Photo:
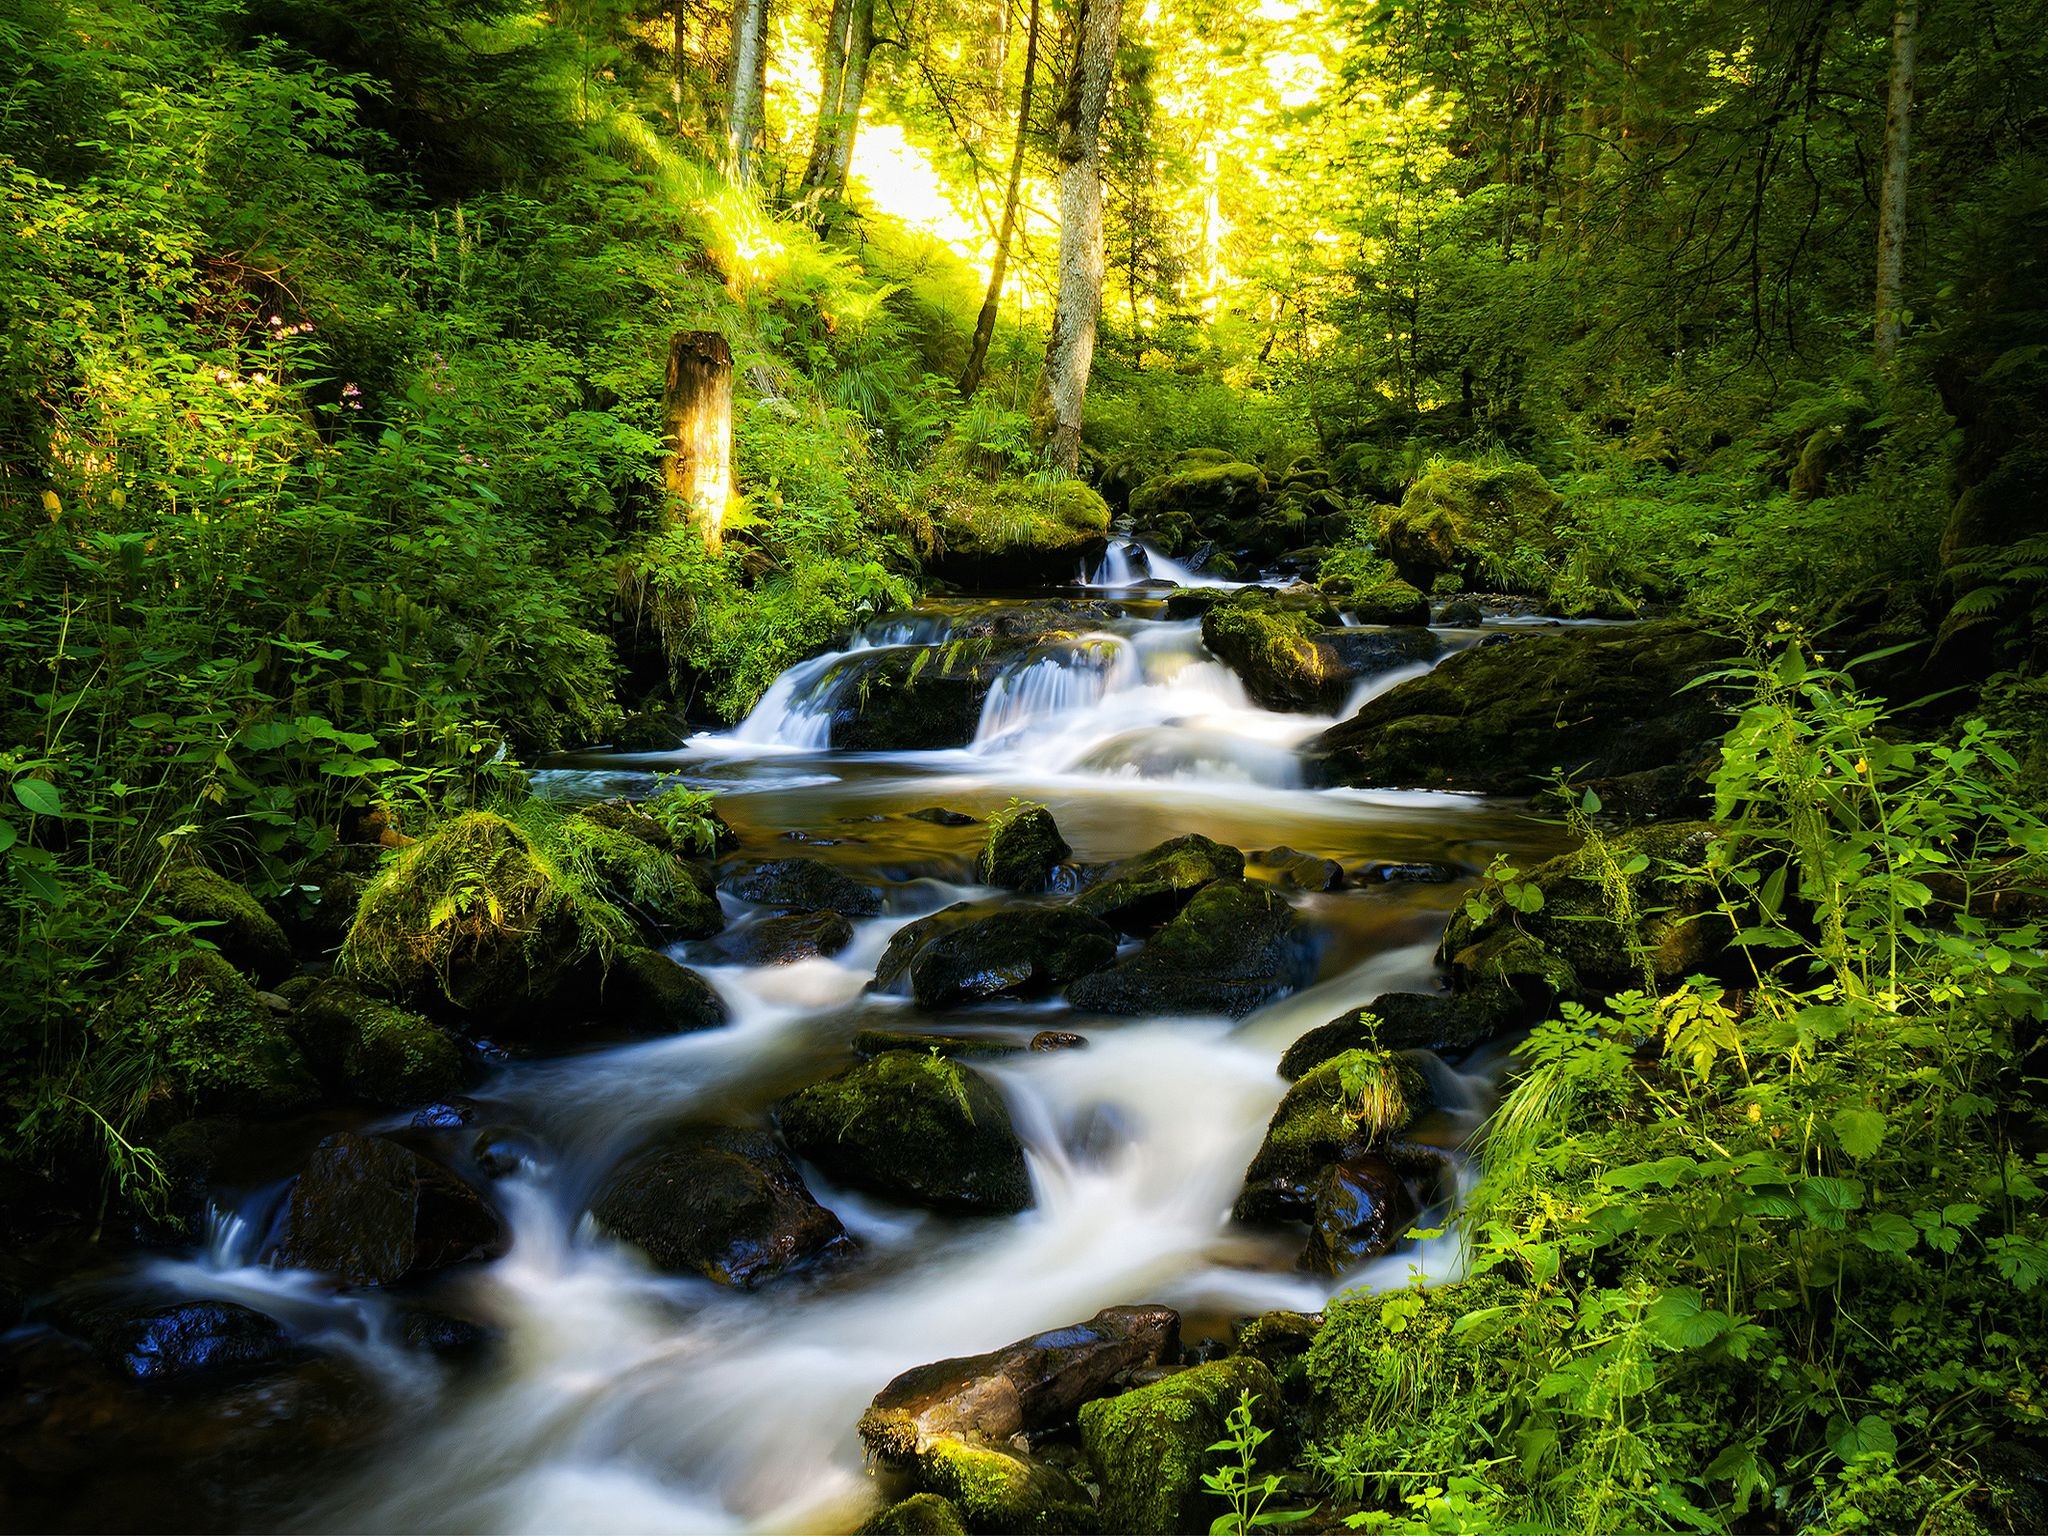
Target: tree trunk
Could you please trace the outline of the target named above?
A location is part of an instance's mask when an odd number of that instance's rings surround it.
[[[751,180],[754,142],[760,128],[762,101],[761,83],[766,59],[766,38],[769,0],[739,0],[735,10],[731,68],[732,82],[732,108],[729,119],[729,158],[734,179],[742,183]]]
[[[1029,122],[1040,33],[1040,0],[1031,0],[1027,38],[1027,45],[1012,161],[988,289],[975,326],[970,356],[958,386],[963,399],[973,396],[981,380],[999,309],[1000,300],[1015,223],[1027,146]]]
[[[869,66],[874,44],[873,25],[876,0],[853,0],[848,33],[846,62],[835,131],[831,143],[832,162],[825,188],[828,197],[842,198],[847,187]]]
[[[670,517],[686,520],[713,550],[719,546],[723,516],[732,493],[731,440],[733,358],[726,340],[716,331],[687,331],[672,337],[664,388],[662,418],[664,454],[661,482],[670,499]]]
[[[1875,290],[1875,357],[1880,368],[1889,369],[1895,358],[1901,330],[1911,118],[1915,85],[1915,57],[1918,17],[1917,0],[1896,0],[1893,21],[1889,86],[1882,171]]]
[[[1060,178],[1061,225],[1056,306],[1044,364],[1035,394],[1033,411],[1051,463],[1070,474],[1078,470],[1083,406],[1097,333],[1105,265],[1100,168],[1100,122],[1107,100],[1120,31],[1122,0],[1084,0],[1078,22],[1075,59],[1061,111]]]
[[[821,77],[821,88],[813,144],[799,191],[805,193],[824,185],[832,161],[831,142],[841,99],[847,58],[847,34],[853,0],[834,0],[826,39]]]

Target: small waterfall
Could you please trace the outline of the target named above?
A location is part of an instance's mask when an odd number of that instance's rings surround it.
[[[1143,675],[1134,647],[1120,636],[1090,636],[1075,645],[1037,654],[1005,669],[994,681],[984,705],[972,750],[982,753],[1024,730],[1046,727],[1057,720],[1096,708],[1110,696],[1142,685]]]
[[[1247,583],[1202,575],[1143,542],[1113,542],[1100,561],[1091,569],[1084,566],[1079,577],[1081,586],[1099,589],[1130,589],[1149,581],[1163,580],[1185,588],[1238,588]]]

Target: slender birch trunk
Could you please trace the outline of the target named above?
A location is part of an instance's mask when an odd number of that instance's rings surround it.
[[[1041,0],[1031,0],[1026,53],[1012,160],[989,285],[977,319],[969,357],[958,387],[963,398],[972,397],[981,380],[998,313],[1015,224],[1027,146],[1030,115],[1040,35]]]
[[[1918,19],[1918,0],[1897,0],[1893,17],[1890,73],[1882,171],[1876,265],[1874,335],[1876,362],[1887,371],[1894,362],[1901,332],[1911,120],[1915,85],[1915,61]]]

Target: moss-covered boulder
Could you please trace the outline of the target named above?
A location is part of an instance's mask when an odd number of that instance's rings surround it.
[[[1033,1197],[1022,1148],[1002,1098],[981,1074],[941,1055],[892,1052],[872,1058],[843,1073],[784,1098],[776,1107],[776,1119],[790,1145],[836,1180],[908,1204],[970,1214],[1010,1214],[1032,1206]]]
[[[664,940],[698,939],[717,934],[726,926],[710,867],[681,858],[615,813],[613,818],[583,814],[567,819],[561,829],[561,842],[568,857],[582,862],[590,871],[601,894],[636,921],[648,937]],[[661,830],[651,817],[641,816],[639,820]]]
[[[1158,526],[1189,525],[1212,538],[1216,529],[1261,511],[1269,491],[1263,472],[1254,464],[1224,459],[1220,461],[1187,461],[1168,473],[1150,479],[1131,494],[1131,518],[1141,533]]]
[[[1524,464],[1440,463],[1414,480],[1399,506],[1382,513],[1379,546],[1403,580],[1427,591],[1441,576],[1456,576],[1470,589],[1542,594],[1548,589],[1549,571],[1558,543],[1557,525],[1562,501],[1534,467]]]
[[[973,741],[1003,654],[985,642],[966,641],[942,646],[881,648],[852,654],[840,667],[843,676],[834,684],[826,737],[833,748],[845,751],[932,751],[965,747]]]
[[[918,1493],[889,1506],[876,1514],[860,1527],[859,1536],[967,1536],[967,1527],[957,1506],[940,1494]]]
[[[1729,660],[1731,644],[1682,622],[1668,621],[1620,629],[1578,629],[1485,644],[1450,655],[1426,675],[1403,683],[1368,701],[1356,714],[1304,744],[1303,756],[1326,783],[1371,787],[1412,787],[1529,794],[1560,772],[1593,780],[1705,758],[1718,742],[1727,722],[1712,691],[1686,686]]]
[[[174,864],[162,871],[149,897],[159,910],[184,922],[204,925],[198,935],[210,943],[234,966],[261,981],[274,981],[288,974],[293,966],[292,948],[282,928],[246,889],[197,864]]]
[[[1072,852],[1049,810],[1041,805],[1022,803],[990,817],[987,834],[977,858],[976,875],[983,883],[1026,892],[1043,891],[1054,868]]]
[[[1385,1052],[1352,1050],[1314,1067],[1289,1089],[1272,1117],[1258,1152],[1249,1166],[1235,1212],[1239,1220],[1266,1221],[1302,1218],[1314,1208],[1313,1185],[1329,1166],[1383,1148],[1433,1102],[1424,1074],[1410,1060]]]
[[[698,1274],[728,1287],[753,1288],[795,1267],[851,1248],[853,1242],[835,1216],[817,1203],[788,1154],[766,1132],[725,1127],[681,1129],[627,1160],[607,1178],[592,1207],[595,1219],[608,1233],[638,1246],[663,1270]]]
[[[750,924],[729,936],[721,945],[721,951],[740,963],[758,965],[782,965],[834,955],[848,947],[854,937],[852,924],[842,915],[828,910],[772,916]]]
[[[1568,967],[1577,991],[1592,1001],[1625,989],[1668,988],[1690,974],[1711,969],[1733,939],[1733,927],[1716,909],[1720,900],[1712,881],[1699,871],[1727,832],[1708,822],[1655,824],[1605,838],[1536,866],[1517,878],[1543,895],[1542,906],[1530,912],[1511,908],[1491,882],[1478,893],[1491,912],[1478,920],[1464,907],[1452,915],[1438,957],[1451,965],[1455,984],[1464,992],[1482,992],[1517,954],[1516,941],[1538,944]]]
[[[1038,996],[1108,966],[1116,959],[1118,936],[1105,922],[1067,907],[1016,907],[1002,908],[983,918],[944,928],[918,951],[908,966],[912,993],[920,1008],[938,1010],[1003,996]]]
[[[591,997],[580,1009],[564,1013],[561,1020],[597,1025],[600,1031],[643,1037],[671,1035],[723,1026],[731,1016],[725,1001],[701,975],[659,951],[629,947],[618,952],[598,976]]]
[[[1517,1021],[1518,1012],[1490,993],[1452,994],[1396,993],[1383,995],[1303,1034],[1283,1053],[1278,1069],[1281,1077],[1293,1082],[1324,1062],[1353,1049],[1399,1051],[1419,1048],[1440,1053],[1465,1052],[1503,1032]]]
[[[197,951],[173,963],[144,964],[121,979],[109,1015],[114,1029],[136,1043],[135,1059],[149,1064],[149,1079],[139,1088],[147,1120],[166,1123],[194,1115],[278,1116],[307,1107],[321,1097],[318,1081],[280,1014],[260,996],[246,978],[218,953]]]
[[[1322,614],[1295,606],[1269,592],[1254,590],[1232,594],[1209,608],[1202,618],[1204,644],[1239,675],[1248,693],[1265,708],[1330,714],[1340,708],[1361,679],[1440,655],[1441,643],[1424,628],[1381,630],[1347,629],[1324,624]],[[1426,602],[1420,622],[1427,622]]]
[[[292,1187],[274,1255],[284,1264],[327,1272],[357,1285],[388,1284],[455,1264],[495,1256],[506,1247],[509,1234],[482,1196],[446,1169],[385,1138],[340,1133],[323,1140]]]
[[[969,477],[947,476],[927,487],[927,506],[936,539],[926,569],[947,582],[970,587],[1016,587],[1071,582],[1084,562],[1100,557],[1107,545],[1111,512],[1100,494],[1079,479],[1066,479],[1046,488],[1009,480],[992,484]]]
[[[321,1078],[345,1094],[383,1107],[400,1107],[434,1101],[462,1087],[468,1074],[462,1052],[452,1037],[430,1019],[387,1002],[341,981],[327,980],[318,985],[296,1006],[288,1027]]]
[[[1072,1425],[1083,1405],[1128,1386],[1133,1378],[1156,1370],[1178,1356],[1178,1315],[1166,1307],[1126,1306],[1105,1309],[1086,1322],[1049,1331],[980,1355],[939,1361],[907,1371],[886,1385],[860,1420],[859,1431],[870,1454],[886,1467],[912,1476],[919,1486],[956,1504],[974,1531],[1087,1530],[1085,1494],[1062,1472],[1016,1447]]]
[[[1315,966],[1312,947],[1286,898],[1270,887],[1229,880],[1208,884],[1138,952],[1075,982],[1066,992],[1076,1008],[1122,1016],[1221,1014],[1236,1019],[1311,980]]]
[[[996,909],[980,902],[960,902],[908,922],[893,933],[878,962],[872,988],[879,991],[902,991],[911,962],[926,945],[946,930],[975,920],[976,916]]]
[[[881,892],[816,859],[794,858],[764,863],[731,875],[724,883],[724,888],[739,899],[778,911],[787,912],[832,911],[848,917],[874,916],[882,910]]]
[[[1224,1437],[1226,1418],[1246,1392],[1259,1401],[1254,1415],[1271,1425],[1281,1406],[1279,1389],[1269,1369],[1256,1358],[1237,1356],[1192,1367],[1135,1391],[1089,1403],[1079,1413],[1081,1440],[1101,1489],[1097,1512],[1098,1529],[1144,1536],[1166,1536],[1206,1530],[1226,1506],[1203,1486],[1202,1474],[1215,1470],[1219,1456],[1209,1448]]]
[[[571,879],[515,824],[497,813],[478,811],[453,818],[405,849],[369,884],[342,952],[339,970],[345,977],[415,1006],[443,1006],[489,1026],[545,1011],[593,943]]]
[[[1342,600],[1342,606],[1359,623],[1371,625],[1406,626],[1427,625],[1430,621],[1430,605],[1427,595],[1412,584],[1397,578],[1376,583],[1354,592]]]
[[[1200,834],[1183,834],[1113,866],[1073,902],[1076,909],[1107,922],[1120,933],[1141,934],[1169,919],[1188,903],[1199,890],[1217,880],[1241,878],[1245,863],[1241,852]]]

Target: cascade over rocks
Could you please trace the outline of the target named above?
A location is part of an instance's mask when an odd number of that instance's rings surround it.
[[[452,1173],[391,1140],[342,1132],[323,1140],[292,1187],[275,1253],[285,1264],[327,1272],[355,1285],[383,1285],[462,1262],[499,1256],[508,1244],[508,1233],[484,1198]]]
[[[721,1285],[751,1289],[809,1261],[851,1249],[853,1241],[834,1214],[817,1203],[789,1155],[764,1131],[723,1127],[692,1127],[673,1132],[659,1143],[627,1159],[606,1181],[591,1209],[598,1224],[614,1236],[641,1247],[658,1267],[674,1272],[697,1273]]]
[[[1011,1214],[1034,1204],[1022,1147],[1002,1097],[982,1075],[944,1056],[897,1051],[877,1055],[834,1077],[789,1095],[775,1106],[776,1120],[790,1146],[834,1179],[902,1203],[967,1214]]]
[[[1066,997],[1076,1008],[1117,1015],[1218,1014],[1238,1019],[1274,998],[1305,984],[1314,972],[1309,940],[1298,928],[1292,907],[1276,890],[1232,879],[1203,886],[1186,907],[1138,952],[1072,984]]]
[[[1140,934],[1172,917],[1205,886],[1217,880],[1241,878],[1245,866],[1242,853],[1200,834],[1184,834],[1114,865],[1074,900],[1075,909],[1101,919],[1123,934]]]
[[[1725,724],[1711,691],[1686,686],[1731,655],[1730,644],[1676,620],[1615,629],[1574,629],[1523,637],[1453,653],[1431,671],[1369,700],[1356,714],[1305,743],[1302,755],[1327,783],[1365,787],[1415,787],[1528,795],[1559,772],[1594,781],[1674,764],[1698,764],[1710,753]]]
[[[982,1355],[938,1361],[901,1374],[883,1388],[859,1422],[860,1438],[884,1466],[910,1473],[923,1490],[954,1502],[974,1529],[1008,1531],[1039,1528],[1049,1510],[1065,1508],[1086,1517],[1086,1495],[1058,1469],[1016,1450],[1016,1445],[1072,1424],[1086,1405],[1170,1364],[1179,1354],[1179,1314],[1157,1305],[1105,1308],[1087,1322],[1048,1331]]]

